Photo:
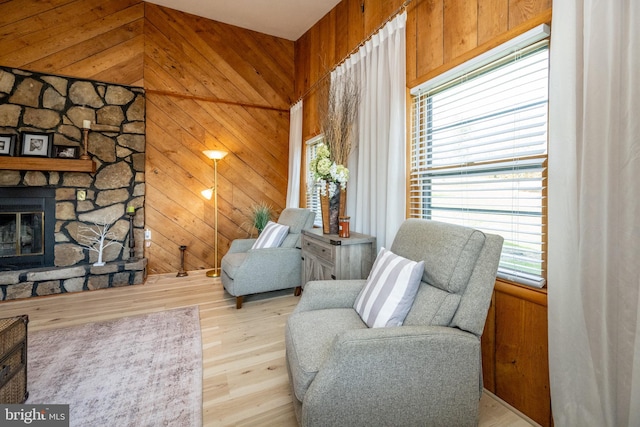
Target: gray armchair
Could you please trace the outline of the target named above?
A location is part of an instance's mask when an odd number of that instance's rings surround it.
[[[228,293],[236,297],[236,307],[241,309],[244,295],[298,287],[301,281],[301,230],[313,227],[315,213],[307,209],[293,208],[287,208],[282,211],[277,223],[289,226],[289,233],[279,248],[251,249],[256,239],[237,239],[233,241],[228,251],[221,260],[221,281]]]
[[[415,261],[425,260],[425,268],[416,298],[402,326],[396,327],[368,328],[352,306],[366,280],[330,281],[307,282],[298,305],[289,318],[285,329],[286,359],[296,416],[302,426],[477,426],[479,401],[482,392],[480,339],[490,303],[503,241],[501,237],[465,227],[425,220],[409,219],[402,224],[390,249],[393,253]]]

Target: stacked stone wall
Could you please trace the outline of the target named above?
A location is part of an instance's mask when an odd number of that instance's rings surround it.
[[[134,233],[136,244],[134,258],[143,258],[145,182],[145,93],[143,88],[36,73],[22,70],[0,67],[0,134],[16,134],[15,157],[20,154],[21,135],[25,132],[53,133],[53,145],[61,147],[78,147],[78,153],[82,154],[82,133],[83,121],[88,120],[91,124],[88,141],[88,153],[96,165],[96,173],[36,171],[0,170],[0,195],[3,187],[41,187],[54,188],[56,194],[55,267],[63,268],[91,264],[97,260],[97,253],[86,249],[81,243],[87,243],[80,235],[87,228],[103,222],[111,224],[113,239],[119,243],[104,249],[103,260],[111,264],[129,260],[129,221],[125,207],[135,206]]]

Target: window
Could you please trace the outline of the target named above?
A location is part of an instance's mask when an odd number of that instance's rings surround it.
[[[316,216],[313,225],[321,227],[322,225],[322,221],[319,189],[311,172],[310,171],[309,165],[316,156],[318,147],[323,141],[323,135],[319,135],[311,139],[306,142],[306,180],[307,184],[306,199],[306,207],[315,212]]]
[[[540,287],[545,284],[546,178],[548,87],[548,40],[542,40],[484,64],[434,87],[413,89],[412,94],[412,121],[409,216],[466,225],[503,236],[505,240],[497,276],[520,283]]]

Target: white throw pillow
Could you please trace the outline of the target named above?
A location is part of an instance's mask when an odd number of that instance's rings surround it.
[[[279,247],[282,243],[288,234],[289,230],[289,226],[279,224],[269,221],[258,238],[253,244],[252,249],[271,248]]]
[[[364,322],[370,327],[401,326],[413,304],[424,270],[424,261],[416,262],[397,255],[382,247],[363,288],[355,301],[354,307]]]

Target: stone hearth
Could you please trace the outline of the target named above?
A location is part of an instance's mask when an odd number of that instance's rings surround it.
[[[104,266],[82,265],[64,268],[42,268],[26,270],[0,272],[0,288],[2,292],[2,300],[9,300],[71,292],[76,292],[137,284],[142,284],[146,278],[146,270],[147,258],[126,261],[107,262]]]

